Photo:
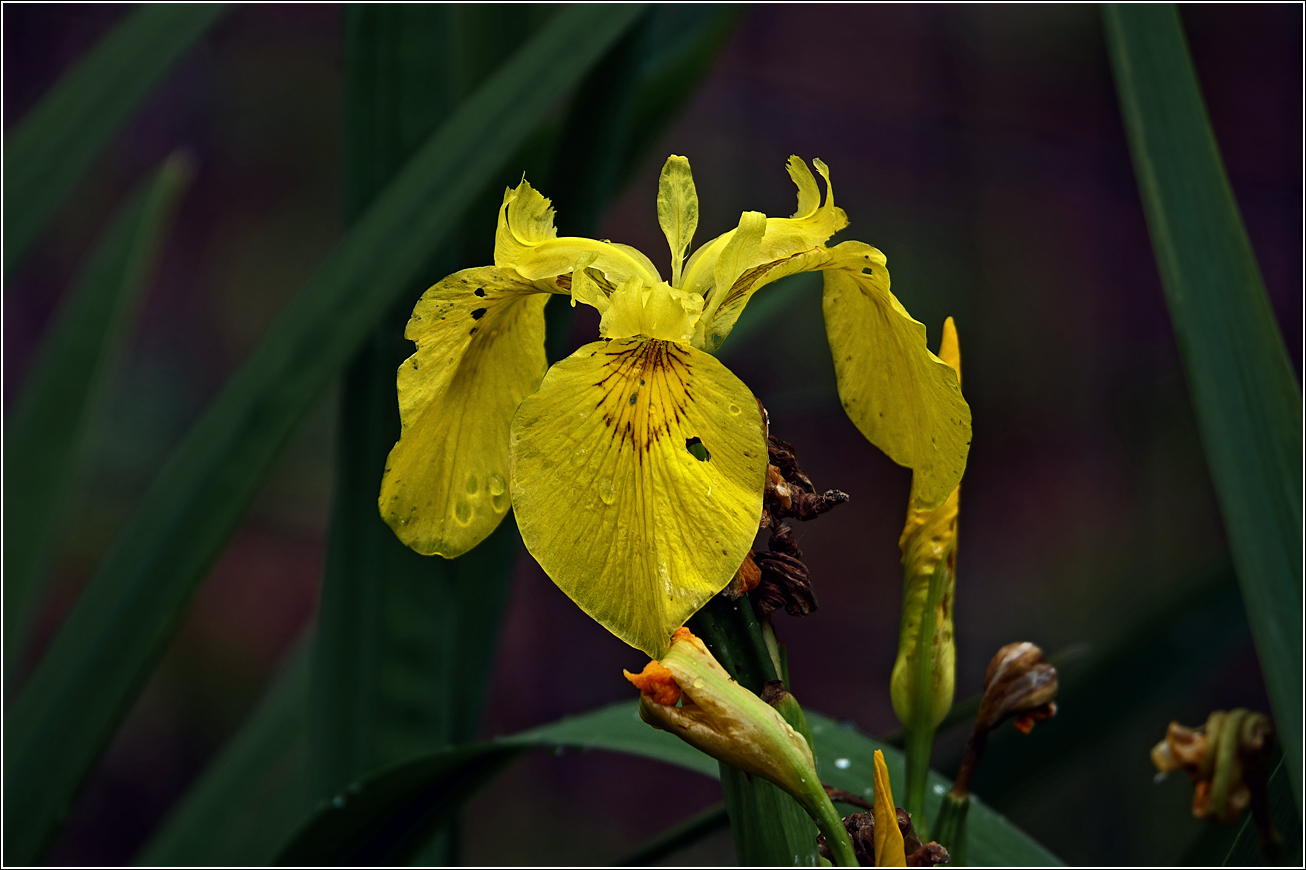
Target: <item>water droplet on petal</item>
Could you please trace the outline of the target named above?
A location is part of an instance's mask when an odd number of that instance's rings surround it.
[[[471,508],[468,502],[461,500],[456,504],[454,512],[455,518],[461,525],[466,525],[470,522],[471,516]]]
[[[728,407],[728,412],[732,415],[739,415],[741,411],[740,407],[735,404],[731,403]]]
[[[478,478],[473,474],[469,474],[466,480],[466,491],[470,494],[474,494],[478,492],[479,486]]]
[[[492,474],[488,481],[488,488],[491,495],[495,496],[504,494],[506,490],[506,483],[504,478],[498,474]]]
[[[615,499],[614,487],[610,480],[604,480],[599,482],[598,489],[600,497],[605,504],[612,505]]]
[[[850,767],[851,761],[847,758],[839,758],[834,761],[835,766],[840,769],[846,769]]]
[[[705,684],[704,680],[700,677],[701,678],[695,678],[692,685],[695,689],[699,689],[703,688]]]

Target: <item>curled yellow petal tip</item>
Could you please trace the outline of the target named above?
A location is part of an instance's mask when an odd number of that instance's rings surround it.
[[[898,824],[897,810],[892,794],[887,767],[881,749],[874,752],[874,785],[875,799],[873,816],[875,820],[874,833],[876,866],[882,866],[907,867],[904,839]]]

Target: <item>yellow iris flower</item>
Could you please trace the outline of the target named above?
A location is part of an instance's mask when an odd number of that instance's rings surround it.
[[[379,499],[380,513],[404,543],[421,553],[458,557],[489,536],[512,506],[526,547],[557,585],[587,613],[627,643],[656,659],[667,653],[673,631],[727,585],[752,545],[758,527],[768,455],[763,425],[752,392],[714,357],[755,291],[782,277],[806,271],[824,271],[824,314],[842,403],[853,423],[893,460],[914,470],[916,505],[928,509],[941,504],[962,477],[970,438],[970,414],[951,367],[926,350],[925,330],[891,294],[883,253],[861,242],[824,245],[848,220],[834,204],[827,166],[814,162],[827,187],[824,204],[815,178],[802,159],[791,157],[787,168],[798,189],[798,209],[791,219],[744,211],[738,226],[685,257],[698,223],[698,201],[687,159],[672,155],[660,173],[657,216],[672,249],[671,281],[664,281],[651,260],[634,248],[605,241],[557,236],[551,203],[526,182],[506,191],[498,219],[493,266],[463,270],[436,283],[417,303],[405,334],[418,348],[397,373],[402,433],[388,459]],[[566,294],[601,311],[600,338],[545,371],[543,308],[549,294]]]

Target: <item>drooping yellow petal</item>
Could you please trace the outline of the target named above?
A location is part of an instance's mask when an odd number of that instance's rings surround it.
[[[512,493],[515,515],[527,548],[556,584],[586,612],[627,643],[658,659],[667,651],[672,632],[728,583],[749,549],[757,530],[767,458],[762,420],[751,392],[716,359],[679,342],[618,339],[588,344],[550,369],[539,390],[521,404],[511,428]],[[705,460],[697,459],[689,447],[705,447]]]
[[[578,237],[557,237],[551,203],[524,180],[516,188],[506,190],[499,214],[495,243],[495,265],[501,268],[511,268],[528,281],[552,280],[571,271],[577,260],[585,254],[593,254],[592,267],[603,273],[612,284],[620,284],[632,277],[639,277],[644,284],[656,284],[661,280],[657,269],[645,255],[632,247]],[[570,286],[564,282],[557,287],[566,290]]]
[[[892,794],[887,768],[882,751],[877,749],[874,753],[874,836],[876,867],[907,867],[904,840],[898,824],[896,808]]]
[[[417,344],[417,350],[398,370],[397,383],[402,428],[400,439],[389,454],[378,503],[382,516],[404,543],[423,554],[454,558],[475,546],[495,529],[509,508],[509,427],[516,408],[537,386],[545,371],[543,308],[548,296],[510,270],[482,266],[453,274],[429,289],[417,303],[404,335]]]
[[[830,249],[831,261],[824,266],[823,312],[841,399],[845,411],[863,435],[897,463],[913,469],[914,508],[925,510],[937,508],[958,485],[964,471],[971,438],[971,414],[961,394],[956,370],[927,350],[925,326],[911,317],[891,292],[883,253],[861,242],[846,242]]]
[[[672,257],[672,286],[679,288],[685,254],[697,227],[699,216],[699,204],[688,159],[672,154],[667,160],[660,174],[657,201],[657,208],[659,223],[669,243]]]

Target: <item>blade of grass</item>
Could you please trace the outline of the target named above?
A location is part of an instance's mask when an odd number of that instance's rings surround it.
[[[1300,866],[1302,854],[1302,826],[1300,818],[1295,809],[1289,774],[1282,759],[1275,767],[1268,780],[1269,812],[1282,843],[1270,846],[1270,854],[1266,854],[1259,842],[1259,831],[1252,814],[1248,812],[1234,841],[1223,860],[1223,866],[1251,866],[1273,864],[1284,866]]]
[[[180,621],[190,599],[258,489],[259,484],[295,426],[414,277],[434,245],[455,225],[465,206],[522,138],[643,11],[640,6],[580,6],[566,8],[424,144],[309,280],[165,466],[73,608],[14,708],[6,732],[6,857],[13,863],[34,863],[46,846],[86,775]]]
[[[127,14],[122,22],[73,68],[64,75],[12,131],[5,141],[3,272],[6,279],[93,160],[174,63],[187,52],[199,37],[226,11],[223,4],[149,4]]]
[[[5,442],[4,501],[10,508],[5,519],[4,573],[4,647],[7,681],[18,662],[51,546],[58,533],[59,510],[67,493],[89,422],[104,391],[112,365],[125,342],[175,206],[193,174],[188,159],[175,154],[138,187],[111,222],[52,325],[9,419]]]
[[[1239,583],[1270,697],[1275,724],[1285,749],[1297,805],[1301,809],[1302,719],[1302,400],[1215,142],[1175,7],[1167,5],[1109,5],[1103,8],[1108,45],[1142,199],[1209,466],[1228,534]]]
[[[487,779],[486,768],[512,761],[523,749],[569,747],[624,752],[669,763],[713,777],[719,767],[714,760],[667,733],[652,729],[638,717],[638,704],[630,701],[571,717],[493,742],[441,751],[373,774],[332,800],[324,802],[288,844],[278,859],[281,864],[334,864],[366,859],[366,864],[402,861],[406,853],[395,845],[406,843],[409,830],[420,828],[464,801]],[[902,781],[906,767],[902,753],[818,714],[809,715],[822,782],[858,795],[873,795],[873,755],[876,748],[884,751],[892,781]],[[971,854],[976,864],[996,866],[1059,865],[1057,859],[978,799],[971,808]],[[941,794],[951,783],[932,773],[926,811],[937,811]]]
[[[315,804],[312,794],[308,732],[309,644],[307,637],[299,642],[243,728],[170,814],[134,863],[149,866],[262,866],[271,863],[289,831],[307,815]]]

